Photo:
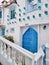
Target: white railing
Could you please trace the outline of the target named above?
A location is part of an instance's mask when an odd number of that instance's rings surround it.
[[[49,44],[47,43],[45,44],[46,50],[46,65],[49,65]]]
[[[43,65],[43,54],[42,49],[39,49],[39,52],[35,54],[32,53],[26,50],[19,46],[14,43],[11,42],[7,40],[2,37],[0,37],[0,55],[3,55],[1,56],[5,58],[4,62],[6,59],[6,61],[10,63],[11,64],[5,64],[1,63],[4,65]],[[1,62],[1,61],[0,60],[0,62]]]

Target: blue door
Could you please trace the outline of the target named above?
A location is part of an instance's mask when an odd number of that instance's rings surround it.
[[[24,34],[22,40],[22,47],[34,53],[37,52],[38,48],[38,35],[36,31],[32,28],[29,28]]]

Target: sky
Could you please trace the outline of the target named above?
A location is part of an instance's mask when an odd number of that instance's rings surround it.
[[[0,5],[1,3],[1,2],[4,0],[0,0]],[[7,0],[5,1],[10,1],[8,0]]]

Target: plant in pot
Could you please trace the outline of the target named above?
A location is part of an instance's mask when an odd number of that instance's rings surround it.
[[[13,36],[4,36],[4,38],[14,43],[14,41]],[[8,47],[6,44],[6,49]]]

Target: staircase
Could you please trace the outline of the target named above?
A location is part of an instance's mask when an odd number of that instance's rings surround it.
[[[30,52],[19,46],[14,43],[11,42],[2,37],[0,37],[0,61],[2,64],[3,65],[43,65],[43,60],[44,54],[42,50],[42,48],[40,48],[38,52],[33,54],[33,53]]]

